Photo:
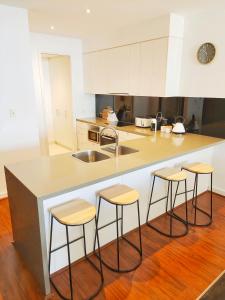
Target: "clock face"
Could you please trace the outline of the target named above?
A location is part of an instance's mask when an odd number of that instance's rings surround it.
[[[203,64],[207,64],[211,62],[214,59],[216,52],[215,46],[211,43],[203,43],[198,50],[197,55],[198,61]]]

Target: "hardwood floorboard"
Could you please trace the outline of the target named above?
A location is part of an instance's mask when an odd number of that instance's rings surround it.
[[[176,299],[177,300],[196,299],[207,287],[225,268],[225,241],[224,237],[225,223],[225,197],[214,194],[214,204],[213,208],[214,220],[210,227],[195,228],[191,226],[188,236],[176,239],[166,238],[146,226],[142,226],[143,256],[142,265],[134,272],[123,274],[114,273],[104,268],[105,281],[104,289],[95,299],[101,300],[105,299],[152,300]],[[40,300],[45,298],[40,292],[33,278],[26,269],[23,263],[11,242],[12,238],[10,216],[7,198],[0,201],[0,300]],[[84,299],[93,292],[98,282],[98,275],[85,260],[73,265],[73,280],[77,299]],[[124,241],[121,247],[121,262],[123,267],[134,265],[138,258],[136,254]],[[55,275],[54,279],[64,293],[68,294],[68,274],[66,270]],[[115,244],[113,243],[103,249],[102,254],[108,262],[113,263],[112,257],[115,253]],[[166,216],[161,216],[154,221],[154,225],[165,227],[168,221]],[[209,192],[200,197],[200,203],[206,209],[208,208],[207,201]],[[128,236],[133,242],[137,242],[137,231],[132,231]],[[56,300],[60,299],[52,288],[52,294],[46,298]],[[175,230],[179,232],[183,228],[177,222]],[[181,216],[184,207],[182,206],[176,210]],[[96,264],[99,263],[95,257],[91,257]],[[192,210],[189,202],[189,214]],[[201,215],[199,221],[205,219]]]

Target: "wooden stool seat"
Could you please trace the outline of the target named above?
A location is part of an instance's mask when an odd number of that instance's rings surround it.
[[[139,194],[136,190],[129,187],[130,186],[120,184],[116,184],[100,191],[99,191],[98,195],[108,201],[113,204],[122,205],[127,205],[131,204],[135,202],[139,199]]]
[[[209,174],[213,172],[214,170],[214,169],[211,165],[204,163],[198,162],[194,162],[196,163],[187,164],[183,166],[182,165],[182,169],[184,169],[191,172],[201,174]]]
[[[86,223],[90,221],[94,218],[96,214],[96,210],[95,206],[84,200],[80,199],[75,199],[73,200],[68,202],[62,205],[57,206],[51,209],[51,213],[54,217],[56,219],[61,223],[65,225],[81,225]]]
[[[156,176],[169,181],[178,181],[176,182],[182,181],[186,179],[187,179],[187,175],[185,171],[182,171],[178,169],[174,168],[165,168],[158,170],[154,172],[154,176]]]

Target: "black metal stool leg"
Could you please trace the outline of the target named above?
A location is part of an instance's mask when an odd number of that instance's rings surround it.
[[[153,193],[155,182],[155,175],[153,178],[152,188],[151,191],[149,204],[148,207],[147,215],[146,219],[146,223],[148,223],[149,214],[150,212],[150,208],[152,203],[152,199]]]
[[[49,250],[49,260],[48,265],[49,277],[50,275],[51,259],[51,255],[52,251],[51,253],[52,247],[52,241],[53,225],[53,217],[51,214],[51,218],[50,231],[50,235]]]
[[[97,211],[96,223],[96,227],[94,241],[93,252],[95,252],[96,241],[97,235],[98,226],[99,218],[100,211],[101,201],[101,197],[99,197],[99,199]]]
[[[195,196],[196,184],[196,178],[197,174],[195,174],[194,184],[193,191],[192,205],[194,205]]]
[[[173,205],[172,207],[173,203],[172,205],[173,191],[173,184],[171,180],[170,185],[170,235],[172,238],[172,213]]]
[[[123,237],[123,205],[121,205],[121,237]]]
[[[86,239],[85,230],[85,226],[83,223],[82,227],[83,231],[83,239],[84,249],[85,257],[87,257],[86,244]]]
[[[211,188],[211,192],[210,207],[210,216],[212,222],[212,218],[213,212],[212,213],[213,200],[213,187],[212,189],[213,182],[213,174],[212,172],[210,178],[211,176],[211,184],[210,182]]]
[[[66,238],[67,244],[68,260],[69,272],[69,276],[70,288],[71,300],[73,300],[73,291],[72,276],[71,264],[70,253],[69,239],[68,226],[66,225],[65,224],[66,228]]]
[[[178,182],[174,198],[172,213],[175,218],[179,221],[180,221],[184,224],[185,224],[186,229],[184,234],[183,234],[179,236],[183,236],[187,234],[188,232],[188,208],[187,203],[188,205],[187,194],[187,181],[185,178],[184,182],[185,186],[185,191],[184,193],[180,193],[178,194],[178,191],[180,182]],[[175,213],[174,211],[176,199],[176,196],[184,194],[185,196],[185,220]]]
[[[100,270],[102,283],[103,285],[104,278],[103,274],[102,261],[101,257],[100,244],[98,231],[97,226],[97,219],[95,216],[96,235],[97,239],[98,250],[98,254],[99,258]]]
[[[140,255],[142,256],[142,244],[141,231],[140,216],[139,199],[138,201],[137,199],[137,204],[138,218],[139,235],[139,245],[140,249],[139,247],[140,251]]]
[[[175,203],[178,192],[180,182],[178,182],[177,185],[174,199],[173,204],[173,206],[172,211],[174,209],[175,205]]]
[[[186,216],[186,223],[188,227],[188,205],[187,190],[187,181],[185,178],[185,202]]]
[[[117,239],[117,268],[119,273],[120,267],[120,254],[119,239],[119,226],[118,222],[119,224],[118,215],[118,205],[116,205],[116,223]]]
[[[197,220],[197,209],[198,195],[198,174],[196,174],[196,182],[195,197],[194,206],[195,210],[194,215],[194,223],[196,226]]]
[[[166,204],[166,213],[168,213],[168,205],[169,199],[170,185],[170,181],[168,181],[168,187],[167,191]]]

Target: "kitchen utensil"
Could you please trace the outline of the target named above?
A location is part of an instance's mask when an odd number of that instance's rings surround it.
[[[175,123],[173,127],[172,132],[176,134],[183,134],[185,133],[184,120],[183,116],[177,116],[175,119]],[[182,121],[177,121],[180,120]]]

